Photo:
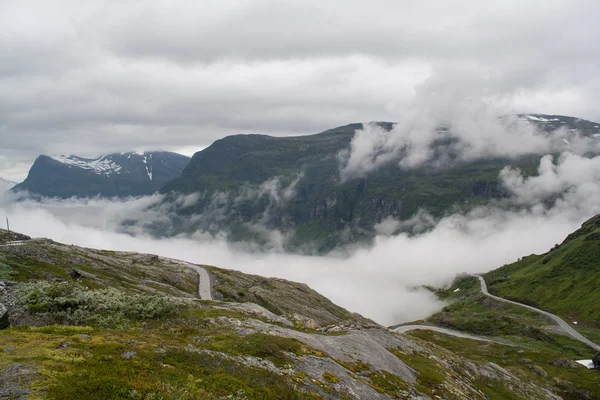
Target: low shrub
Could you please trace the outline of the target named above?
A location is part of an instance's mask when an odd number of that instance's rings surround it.
[[[30,314],[44,317],[45,321],[68,324],[108,326],[121,325],[128,320],[133,321],[162,318],[173,313],[178,304],[175,300],[159,296],[147,295],[127,294],[112,288],[90,290],[76,283],[53,283],[42,281],[24,284],[17,290],[16,297],[17,304],[24,311]]]

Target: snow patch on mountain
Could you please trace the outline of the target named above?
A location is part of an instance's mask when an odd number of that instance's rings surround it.
[[[528,115],[527,118],[528,119],[533,121],[542,122],[556,122],[561,120],[558,118],[550,118],[550,119],[539,116],[532,115]]]
[[[148,158],[149,156],[151,162],[152,155],[150,154],[148,157],[144,155],[143,161],[146,171],[147,174],[150,180],[152,180],[152,164],[148,165]]]
[[[74,156],[67,156],[59,155],[57,156],[52,156],[51,158],[63,164],[73,167],[87,170],[91,170],[95,173],[101,175],[109,175],[115,173],[119,174],[122,168],[121,166],[117,164],[108,156],[102,156],[96,159],[87,159]]]

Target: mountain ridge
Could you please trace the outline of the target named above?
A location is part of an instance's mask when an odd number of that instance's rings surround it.
[[[196,203],[181,209],[174,205],[175,216],[170,226],[161,225],[160,229],[171,234],[190,233],[200,229],[213,234],[225,234],[231,241],[267,241],[255,227],[259,224],[269,230],[278,230],[288,237],[287,250],[297,250],[310,243],[311,251],[326,252],[340,245],[372,239],[376,233],[373,227],[387,218],[406,221],[423,209],[436,218],[510,196],[499,180],[500,171],[505,167],[517,168],[526,176],[536,174],[541,154],[528,154],[512,157],[493,156],[467,161],[458,160],[449,166],[427,165],[405,170],[392,161],[363,177],[340,179],[340,154],[348,149],[357,131],[365,125],[354,123],[311,135],[288,137],[275,137],[263,135],[234,135],[215,141],[211,146],[195,154],[180,176],[169,183],[160,191],[167,196],[165,202],[174,204],[178,196],[199,193]],[[518,121],[534,125],[548,134],[559,128],[569,134],[580,134],[595,141],[600,137],[600,127],[597,123],[572,117],[540,114],[522,114],[517,116]],[[451,138],[435,141],[435,146],[447,147],[453,151]],[[380,121],[379,126],[388,131],[393,127],[393,123]],[[568,150],[569,140],[558,140],[558,144]],[[195,215],[194,224],[187,223],[191,215]],[[450,128],[438,128],[443,132]]]
[[[188,157],[175,153],[158,151],[141,153],[136,152],[107,154],[96,158],[86,158],[75,156],[52,156],[40,155],[33,164],[25,181],[12,188],[12,192],[28,192],[35,196],[67,198],[72,197],[119,197],[148,195],[157,191],[166,183],[180,174],[189,161]]]

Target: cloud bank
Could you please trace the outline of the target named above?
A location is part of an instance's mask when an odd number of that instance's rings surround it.
[[[426,317],[444,306],[432,294],[421,288],[422,285],[446,286],[458,272],[484,272],[528,254],[545,252],[578,227],[584,220],[600,212],[600,157],[589,159],[567,153],[556,160],[546,156],[541,162],[538,176],[524,178],[517,170],[505,169],[500,176],[512,195],[507,204],[477,208],[468,213],[447,216],[436,223],[423,211],[408,221],[387,220],[378,227],[380,234],[371,247],[355,247],[324,256],[306,256],[276,252],[243,251],[218,238],[200,233],[192,237],[158,239],[147,236],[141,230],[133,235],[119,232],[122,222],[134,216],[161,219],[165,211],[147,206],[158,203],[160,196],[114,201],[96,199],[15,203],[5,196],[0,203],[0,211],[9,216],[13,229],[35,236],[49,237],[60,242],[105,249],[146,252],[263,275],[280,277],[306,283],[338,304],[385,324],[392,324]],[[422,232],[415,235],[389,235],[401,225],[419,227]],[[272,182],[261,188],[268,192],[285,193],[281,187]],[[181,198],[182,205],[190,199]],[[423,226],[432,228],[423,232]]]
[[[596,0],[531,0],[527,1],[457,0],[451,3],[441,0],[391,2],[374,0],[367,5],[360,0],[220,1],[149,0],[145,1],[4,0],[0,4],[0,60],[0,140],[3,150],[0,160],[0,176],[21,181],[37,154],[71,153],[88,156],[140,149],[197,150],[230,133],[263,133],[281,135],[313,133],[352,122],[382,120],[397,121],[418,98],[420,88],[433,82],[445,84],[453,92],[479,93],[504,112],[560,113],[600,121],[596,94],[600,92],[600,40],[600,27],[597,21],[600,5]],[[438,98],[453,99],[429,91]]]
[[[557,153],[568,151],[578,154],[600,153],[600,141],[597,136],[587,136],[573,130],[562,127],[549,132],[532,122],[533,116],[528,118],[515,115],[506,115],[508,108],[502,105],[510,101],[511,93],[501,92],[503,80],[465,68],[445,67],[417,86],[413,101],[400,113],[400,117],[390,131],[375,123],[366,124],[364,128],[356,131],[349,148],[338,153],[341,180],[364,177],[383,166],[394,163],[405,170],[426,165],[439,168],[457,163],[489,158],[517,158],[523,155]],[[490,86],[497,89],[490,92]]]

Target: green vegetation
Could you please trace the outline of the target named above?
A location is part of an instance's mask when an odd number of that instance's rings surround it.
[[[372,387],[380,393],[385,393],[395,397],[399,397],[408,392],[410,386],[402,379],[386,371],[374,371],[363,375],[366,376],[370,379]]]
[[[246,336],[232,335],[226,336],[214,337],[210,345],[210,348],[224,353],[236,355],[246,355],[270,360],[275,364],[279,366],[285,366],[293,361],[286,353],[298,355],[304,354],[305,345],[294,339],[260,333],[254,333]]]
[[[551,329],[556,325],[553,321],[535,312],[519,306],[493,300],[481,293],[478,279],[471,276],[463,276],[456,279],[449,289],[437,291],[439,297],[450,302],[442,311],[428,318],[427,322],[435,325],[483,336],[491,336],[509,343],[518,344],[532,348],[560,351],[572,357],[586,358],[590,356],[590,348],[568,336],[558,334]],[[461,288],[457,293],[453,290],[457,288]]]
[[[22,307],[26,311],[39,317],[48,323],[53,323],[107,326],[119,326],[124,324],[128,321],[137,321],[162,318],[173,313],[176,308],[176,304],[183,304],[181,300],[149,295],[129,295],[112,288],[92,290],[87,289],[76,283],[52,283],[41,281],[26,283],[19,288],[16,295],[17,305]]]
[[[418,372],[418,381],[422,388],[427,388],[427,391],[434,387],[439,386],[444,382],[445,378],[443,371],[444,370],[435,359],[436,358],[426,356],[417,352],[406,352],[399,349],[390,349],[394,354],[404,362]]]
[[[567,237],[564,242],[542,255],[533,255],[523,258],[519,261],[490,272],[484,275],[491,293],[553,312],[568,321],[578,321],[578,325],[586,325],[593,328],[600,328],[600,291],[596,289],[600,286],[600,216],[597,216],[583,224],[582,228]]]
[[[239,135],[223,138],[195,155],[181,176],[167,185],[161,192],[168,194],[166,201],[176,203],[179,194],[202,193],[196,204],[177,211],[173,233],[192,232],[198,229],[198,225],[187,223],[190,214],[203,214],[202,229],[229,232],[229,240],[250,241],[263,245],[269,241],[259,230],[251,230],[252,223],[265,223],[265,215],[269,216],[267,226],[289,234],[287,245],[291,250],[302,251],[306,249],[326,252],[341,244],[372,239],[375,234],[372,225],[389,216],[401,219],[411,218],[419,209],[425,209],[437,218],[451,211],[465,210],[508,195],[499,181],[499,172],[506,166],[520,168],[524,175],[535,174],[541,156],[526,156],[516,159],[489,159],[463,163],[458,162],[446,169],[428,165],[408,170],[400,168],[392,162],[369,174],[367,178],[353,177],[341,182],[339,154],[348,149],[356,130],[363,128],[362,124],[351,124],[313,135],[297,137],[273,137],[262,135]],[[272,199],[273,192],[260,186],[269,179],[278,197],[283,198],[285,190],[293,184],[294,196],[283,201]],[[385,129],[391,129],[391,123],[379,123]],[[156,234],[164,232],[163,227],[156,225]],[[209,212],[217,206],[221,209],[219,213]],[[436,146],[448,145],[440,142]]]
[[[537,327],[552,324],[549,320],[537,313],[518,306],[495,301],[481,293],[478,278],[469,276],[456,278],[450,289],[437,292],[440,298],[452,302],[440,312],[426,319],[435,325],[472,333],[477,335],[500,336],[514,335],[540,338],[548,336]],[[453,292],[454,288],[460,288],[460,292]]]
[[[492,362],[512,373],[522,377],[527,382],[533,382],[543,385],[551,385],[557,389],[557,394],[566,399],[597,399],[600,383],[600,374],[594,371],[586,369],[571,361],[573,356],[558,348],[546,348],[516,347],[476,341],[454,337],[431,331],[417,330],[410,333],[411,337],[422,339],[426,343],[432,343],[450,352],[475,362]],[[475,381],[478,388],[491,399],[515,399],[532,398],[519,393],[518,388],[496,379],[479,379]],[[418,366],[420,372],[423,366]]]
[[[212,354],[191,351],[171,346],[157,347],[162,343],[173,343],[172,339],[157,332],[145,332],[142,339],[130,344],[131,332],[125,331],[114,332],[102,330],[84,331],[91,334],[89,339],[57,332],[51,333],[33,328],[26,330],[8,330],[0,341],[2,343],[7,341],[20,343],[12,353],[0,356],[3,361],[0,366],[13,362],[42,364],[44,379],[35,386],[44,388],[45,398],[58,400],[82,398],[93,399],[215,399],[227,396],[238,399],[262,398],[267,399],[306,399],[315,397],[296,390],[284,377],[260,368],[243,366],[238,362]],[[60,346],[68,341],[69,345]]]
[[[12,326],[0,334],[0,396],[6,382],[18,381],[32,392],[31,398],[68,399],[72,398],[159,399],[317,399],[333,397],[349,399],[357,388],[368,394],[380,393],[396,399],[425,394],[432,398],[475,399],[547,398],[547,389],[566,399],[597,399],[600,376],[574,363],[574,359],[591,357],[590,350],[582,344],[548,330],[549,321],[521,307],[498,303],[480,294],[478,281],[472,277],[459,277],[451,288],[436,293],[451,304],[427,321],[478,334],[494,335],[512,343],[513,347],[455,338],[416,330],[403,337],[373,326],[372,322],[339,307],[302,284],[205,266],[222,301],[197,301],[189,298],[198,277],[177,263],[157,256],[92,250],[50,242],[0,249],[0,266],[15,280],[6,289],[15,303],[10,312]],[[382,363],[370,353],[372,346],[357,341],[363,339],[377,346],[395,346],[387,356],[400,364]],[[292,327],[270,320],[271,316],[251,306],[232,302],[256,302],[293,321]],[[329,336],[314,329],[329,323],[345,327],[350,323],[363,327]]]
[[[326,372],[322,374],[324,380],[330,383],[335,383],[339,382],[339,380],[335,374],[328,372]]]

